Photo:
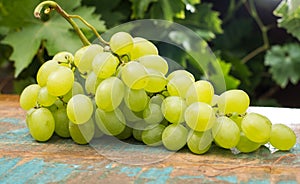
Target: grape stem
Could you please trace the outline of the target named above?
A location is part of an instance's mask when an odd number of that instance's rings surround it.
[[[74,18],[78,19],[82,22],[89,28],[90,28],[100,41],[101,42],[106,45],[109,45],[99,34],[95,28],[80,16],[78,15],[70,15],[61,8],[56,2],[52,1],[44,1],[37,5],[37,6],[34,11],[34,15],[35,17],[40,19],[41,18],[41,14],[49,15],[53,9],[54,10],[57,12],[64,18],[68,21],[75,31],[80,38],[82,43],[86,46],[91,45],[91,44],[76,23],[72,18]]]

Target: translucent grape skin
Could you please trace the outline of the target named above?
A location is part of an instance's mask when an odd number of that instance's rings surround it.
[[[104,79],[102,79],[98,78],[96,74],[94,72],[90,72],[87,76],[85,82],[85,89],[87,94],[95,94],[96,90],[98,86]]]
[[[240,139],[236,147],[240,152],[245,153],[249,153],[254,151],[258,149],[261,145],[262,144],[256,143],[248,139],[243,132],[241,132],[240,137]]]
[[[95,120],[98,127],[104,134],[109,135],[115,136],[123,132],[125,128],[126,124],[126,122],[125,118],[123,114],[119,108],[115,109],[114,111],[106,112],[98,108],[97,107],[95,114]]]
[[[28,118],[27,123],[28,121],[28,127],[31,135],[35,140],[39,141],[44,142],[50,139],[52,136],[54,132],[55,128],[55,121],[51,112],[46,108],[38,108],[31,112],[31,114],[26,118]]]
[[[270,141],[271,145],[278,149],[283,151],[287,151],[291,149],[296,143],[296,137],[295,133],[291,128],[286,125],[282,124],[274,124],[273,123],[270,137]]]
[[[238,127],[234,121],[229,118],[225,116],[220,116],[222,117],[218,117],[216,122],[214,126],[212,128],[212,134],[215,142],[220,146],[227,149],[234,148],[238,143],[240,139],[240,131]]]
[[[181,124],[171,124],[165,128],[162,134],[162,142],[165,148],[172,151],[176,151],[182,148],[186,144],[188,135],[188,130]]]
[[[128,108],[133,111],[136,112],[143,111],[146,107],[149,101],[149,96],[148,98],[146,91],[142,89],[138,90],[134,90],[126,87],[125,90],[124,97],[124,101]]]
[[[199,132],[191,130],[190,130],[188,134],[187,143],[187,145],[189,149],[192,153],[199,154],[203,154],[207,152],[210,148],[213,140],[213,137],[211,131]]]
[[[47,80],[50,74],[54,71],[59,68],[60,65],[59,65],[57,61],[53,60],[50,60],[46,62],[42,64],[42,65],[39,69],[37,73],[36,80],[37,78],[37,83],[42,87],[46,86],[47,82]]]
[[[111,37],[109,42],[111,50],[115,53],[121,56],[122,55],[126,54],[130,52],[134,45],[134,43],[133,39],[131,35],[125,32],[118,32],[114,34]]]
[[[166,60],[162,57],[158,55],[147,55],[140,57],[136,60],[143,65],[148,69],[156,70],[164,75],[166,75],[168,71],[168,64]]]
[[[210,105],[212,104],[212,100],[214,95],[214,89],[211,83],[207,81],[203,80],[199,80],[192,84],[188,89],[185,97],[186,99],[187,104],[189,105],[195,102],[202,102],[206,103]]]
[[[150,124],[157,124],[161,122],[164,118],[164,117],[161,111],[161,107],[160,106],[156,104],[150,104],[152,103],[148,104],[147,108],[143,111],[143,117],[145,121],[146,122]]]
[[[165,128],[165,126],[160,124],[156,125],[149,125],[144,131],[143,129],[142,136],[142,140],[146,145],[151,146],[157,146],[162,145],[162,134]]]
[[[93,104],[90,98],[82,94],[77,94],[70,99],[67,105],[67,114],[69,119],[75,124],[82,124],[86,122],[90,119],[91,119],[93,112]]]
[[[158,50],[155,45],[151,42],[143,38],[139,37],[134,37],[136,38],[133,38],[134,45],[129,54],[131,60],[135,60],[143,56],[148,55],[158,55]]]
[[[185,98],[187,92],[189,88],[193,83],[194,82],[188,75],[184,75],[178,74],[176,75],[175,75],[169,80],[168,81],[167,85],[167,89],[170,95],[173,96],[179,96],[183,98]]]
[[[119,78],[115,77],[109,77],[101,82],[97,88],[95,95],[95,100],[98,108],[99,108],[105,111],[112,111],[118,107],[121,103],[124,97],[124,93],[125,87],[123,83]]]
[[[234,89],[233,90],[229,90],[225,92],[224,92],[219,96],[217,104],[218,104],[219,112],[223,114],[233,114],[231,113],[245,114],[247,109],[248,109],[250,102],[250,100],[248,94],[242,90]]]
[[[180,123],[184,122],[184,113],[187,107],[185,102],[181,97],[175,96],[170,96],[166,98],[165,98],[162,103],[161,109],[164,116],[169,122],[174,123]]]
[[[167,82],[166,78],[162,73],[155,70],[148,69],[147,71],[148,73],[148,81],[146,86],[144,87],[145,91],[152,93],[157,93],[162,91],[166,88]]]
[[[211,106],[205,103],[201,102],[196,102],[194,103],[193,103],[186,108],[184,117],[187,124],[190,128],[196,131],[205,131],[211,128],[215,124],[216,118],[214,111]]]
[[[125,128],[120,134],[116,135],[116,139],[117,138],[121,140],[124,140],[130,138],[132,135],[132,128],[128,126],[125,126]]]
[[[109,77],[113,75],[116,71],[117,67],[119,63],[118,59],[115,56],[108,52],[103,52],[96,55],[92,63],[93,72],[97,75],[97,77],[104,79]]]
[[[84,94],[84,90],[82,86],[79,82],[75,81],[74,82],[72,88],[64,95],[59,98],[63,101],[63,102],[68,103],[70,99],[74,96],[78,94]]]
[[[59,108],[56,110],[51,112],[54,118],[55,122],[55,133],[59,136],[64,138],[68,138],[70,137],[69,126],[69,121],[66,110],[65,108]]]
[[[52,95],[48,93],[47,87],[42,87],[41,89],[40,87],[39,93],[37,97],[37,103],[42,106],[47,107],[52,105],[57,99],[57,97]]]
[[[47,83],[47,87],[48,93],[54,96],[60,96],[64,95],[72,89],[74,81],[74,76],[73,71],[69,68],[64,66],[60,66],[48,76]]]
[[[22,109],[27,110],[28,110],[36,106],[37,104],[37,100],[39,93],[39,92],[41,88],[38,84],[32,84],[28,86],[27,86],[22,92],[20,96],[19,102]]]
[[[61,51],[63,52],[60,52],[54,55],[55,56],[51,59],[57,61],[58,63],[59,64],[63,66],[66,66],[70,68],[71,66],[71,62],[72,64],[74,60],[74,56],[71,53],[66,51]]]
[[[248,139],[254,142],[264,144],[268,142],[270,137],[272,128],[272,124],[270,120],[266,117],[257,113],[248,113],[243,119],[241,123],[241,128],[244,133]]]
[[[95,127],[93,119],[92,118],[87,121],[87,122],[80,124],[75,124],[70,121],[69,124],[69,129],[70,135],[73,141],[78,144],[88,144],[92,139],[94,137]]]
[[[74,63],[77,68],[78,68],[79,72],[83,74],[88,73],[93,70],[92,65],[93,62],[96,55],[103,52],[103,47],[97,44],[93,44],[85,47],[84,47],[76,52],[74,58]]]
[[[121,78],[125,85],[130,88],[133,89],[142,89],[147,85],[148,81],[148,73],[143,65],[135,61],[130,61],[122,68],[121,73]]]

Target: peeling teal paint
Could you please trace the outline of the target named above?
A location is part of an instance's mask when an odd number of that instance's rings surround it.
[[[235,176],[217,176],[216,178],[221,181],[225,181],[229,183],[238,183],[238,178]]]
[[[169,178],[170,178],[170,174],[172,173],[173,169],[173,167],[168,167],[164,168],[151,168],[145,171],[139,175],[137,180],[142,179],[149,179],[151,180],[145,183],[149,184],[162,184],[166,183]]]
[[[21,119],[13,118],[0,118],[0,122],[9,123],[15,125],[19,125],[24,124],[25,126],[25,121],[24,123]]]
[[[21,128],[19,129],[11,130],[4,133],[0,134],[0,142],[18,143],[31,142],[34,140],[30,135],[29,132],[28,128]]]
[[[40,184],[38,183],[57,182],[62,181],[67,179],[70,174],[76,169],[73,165],[69,164],[46,162],[41,159],[33,159],[20,164],[21,158],[8,158],[4,157],[0,159],[1,166],[0,173],[0,183],[10,184],[10,183],[14,184],[33,183]]]
[[[123,167],[120,169],[120,173],[123,173],[130,177],[134,177],[138,175],[138,173],[143,169],[140,167],[133,168],[129,167]]]

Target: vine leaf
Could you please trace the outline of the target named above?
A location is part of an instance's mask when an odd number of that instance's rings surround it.
[[[14,61],[15,67],[15,77],[17,77],[21,72],[24,69],[29,65],[41,46],[42,42],[50,55],[53,55],[60,51],[68,51],[73,53],[83,45],[80,40],[72,30],[72,27],[59,15],[54,11],[49,20],[45,22],[41,21],[33,17],[33,11],[35,7],[40,1],[38,0],[16,0],[12,1],[0,0],[0,4],[5,5],[1,7],[9,7],[7,9],[0,11],[0,25],[7,26],[10,30],[6,37],[0,42],[9,45],[13,48],[13,52],[10,58],[10,60]],[[78,14],[83,17],[86,21],[95,25],[98,31],[103,31],[106,29],[103,21],[100,21],[100,15],[93,14],[95,9],[90,7],[80,7],[81,0],[65,1],[61,0],[57,0],[57,3],[67,12],[71,14]],[[79,24],[80,29],[87,29],[83,24]]]
[[[214,38],[215,38],[215,34],[219,34],[223,33],[222,26],[221,28],[222,21],[219,17],[219,12],[212,10],[212,4],[208,3],[202,3],[196,6],[195,7],[195,12],[197,13],[190,12],[186,12],[186,18],[182,20],[178,19],[177,22],[181,24],[185,25],[192,29],[200,36],[206,40],[210,40]]]
[[[288,33],[292,34],[295,37],[299,40],[300,40],[300,5],[299,7],[300,4],[298,0],[288,0],[290,1],[285,0],[283,1],[282,1],[274,11],[273,14],[279,17],[281,17],[276,21],[278,22],[278,26],[286,29]]]
[[[231,63],[226,63],[225,61],[218,59],[218,61],[223,72],[224,77],[225,81],[226,87],[227,90],[231,89],[235,89],[239,86],[240,82],[239,80],[230,75],[230,72],[232,65]]]
[[[270,66],[269,70],[272,75],[273,80],[284,89],[290,80],[293,84],[297,84],[300,78],[300,45],[295,43],[290,43],[282,46],[276,45],[272,47],[271,48],[266,54],[265,59],[265,65]]]

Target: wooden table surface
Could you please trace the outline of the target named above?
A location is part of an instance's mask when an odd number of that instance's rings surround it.
[[[282,121],[287,120],[286,122],[296,133],[298,137],[296,146],[290,152],[279,152],[271,153],[266,147],[262,147],[254,153],[233,155],[230,151],[214,147],[206,154],[202,155],[195,155],[184,149],[176,153],[167,151],[161,148],[150,148],[146,146],[105,139],[101,139],[94,141],[89,145],[79,145],[75,144],[69,139],[61,139],[54,135],[48,143],[39,143],[33,140],[28,131],[25,124],[25,112],[19,107],[18,96],[8,95],[0,95],[0,183],[97,183],[147,183],[151,184],[168,183],[269,183],[300,183],[300,143],[299,138],[300,132],[299,109],[284,109],[278,108],[274,110],[267,108],[251,108],[252,112],[258,110],[262,113],[274,114],[273,120],[281,121],[276,116],[284,117]],[[294,113],[289,121],[288,114],[289,112]]]

